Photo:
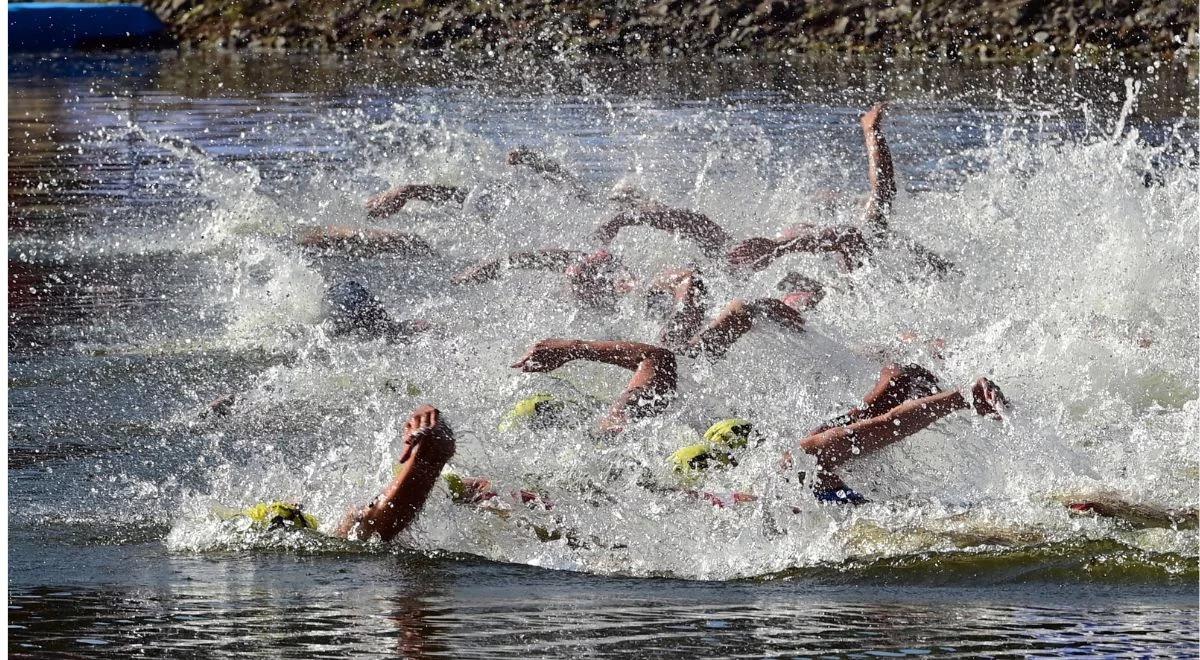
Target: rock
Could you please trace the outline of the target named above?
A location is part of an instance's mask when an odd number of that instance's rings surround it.
[[[803,3],[790,0],[566,0],[509,0],[502,5],[478,0],[309,0],[302,4],[283,0],[147,0],[147,5],[169,25],[182,44],[204,47],[307,48],[350,50],[361,48],[418,49],[452,47],[465,51],[576,51],[659,57],[662,53],[745,52],[857,53],[870,45],[873,53],[940,53],[946,56],[988,60],[1026,57],[1022,42],[1061,56],[1078,47],[1091,53],[1113,48],[1137,57],[1183,58],[1194,52],[1195,0],[1158,0],[1152,3],[1123,0],[1079,0],[1067,4],[1045,0],[983,0],[970,4],[941,0],[890,0],[884,3],[850,0],[837,3]]]

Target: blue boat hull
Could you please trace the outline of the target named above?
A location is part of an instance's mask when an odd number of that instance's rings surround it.
[[[155,47],[168,44],[170,40],[164,24],[152,12],[138,5],[34,2],[30,3],[12,3],[8,5],[9,27],[9,52],[40,51],[103,47]]]

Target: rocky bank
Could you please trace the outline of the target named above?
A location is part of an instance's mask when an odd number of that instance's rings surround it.
[[[719,0],[638,2],[630,0],[512,0],[507,2],[390,0],[149,0],[147,4],[170,26],[181,43],[201,47],[344,51],[366,49],[453,50],[493,54],[527,51],[658,58],[675,54],[838,54],[988,60],[1076,54],[1091,58],[1114,54],[1177,59],[1192,57],[1198,44],[1196,0],[1160,0],[1141,2],[1114,0],[1076,0],[1057,2],[1038,0],[921,0],[815,2],[775,0]]]

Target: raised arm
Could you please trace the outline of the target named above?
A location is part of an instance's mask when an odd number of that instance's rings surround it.
[[[411,184],[399,186],[374,196],[367,201],[366,206],[368,215],[372,217],[385,217],[399,212],[405,205],[409,201],[415,200],[433,203],[442,203],[453,202],[461,205],[467,197],[467,189],[453,186],[426,184]]]
[[[601,225],[596,232],[597,238],[605,244],[612,242],[623,227],[638,226],[646,226],[690,240],[698,244],[708,257],[717,257],[731,239],[727,232],[704,214],[689,210],[668,207],[661,205],[648,205],[636,209],[623,212]]]
[[[896,187],[893,164],[890,151],[882,133],[882,122],[885,114],[886,104],[879,101],[862,117],[861,122],[869,165],[868,172],[871,188],[871,192],[864,216],[864,224],[874,233],[879,234],[887,231],[891,206],[896,194]]]
[[[404,450],[399,460],[399,468],[395,477],[371,503],[364,507],[350,511],[336,529],[335,536],[363,541],[377,535],[384,542],[390,541],[414,521],[437,482],[442,468],[455,453],[455,442],[452,431],[440,417],[440,411],[425,404],[414,411],[404,426]]]
[[[450,281],[455,284],[465,284],[480,283],[493,280],[499,277],[504,267],[531,270],[541,270],[563,272],[570,266],[584,257],[585,253],[580,251],[551,248],[530,251],[516,252],[499,259],[484,260],[455,275]]]
[[[667,349],[639,342],[619,341],[597,341],[558,339],[548,339],[537,343],[513,366],[525,372],[550,372],[573,360],[581,359],[615,365],[634,371],[633,376],[606,416],[598,425],[603,433],[617,433],[624,429],[629,421],[660,414],[673,399],[677,384],[676,362],[673,354]]]

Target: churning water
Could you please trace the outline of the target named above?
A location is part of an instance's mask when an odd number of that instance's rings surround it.
[[[801,653],[895,652],[1028,653],[1095,644],[1093,652],[1195,652],[1197,532],[1068,515],[1062,501],[1112,495],[1152,507],[1197,507],[1200,331],[1196,108],[1184,72],[1167,66],[994,70],[761,63],[624,69],[546,61],[512,66],[285,58],[218,58],[192,55],[14,61],[10,77],[10,612],[14,650],[294,650],[295,654],[608,652]],[[903,254],[889,253],[849,275],[818,258],[791,256],[753,277],[730,277],[693,247],[649,230],[625,230],[611,248],[640,277],[690,261],[704,269],[714,302],[770,295],[789,270],[820,279],[829,291],[799,336],[766,326],[750,333],[720,362],[681,359],[681,397],[667,413],[603,443],[577,430],[499,432],[498,421],[518,398],[543,389],[606,401],[622,389],[626,372],[575,363],[550,376],[521,374],[507,366],[545,336],[654,341],[658,328],[634,295],[609,315],[578,307],[555,274],[514,271],[494,283],[456,288],[447,279],[476,260],[541,246],[595,249],[591,231],[617,210],[504,163],[509,147],[535,146],[562,160],[601,201],[616,183],[636,185],[660,201],[705,212],[738,238],[771,234],[795,222],[857,223],[867,179],[858,115],[883,96],[893,103],[886,127],[901,183],[892,225],[955,262],[959,272],[943,280],[918,276]],[[424,401],[440,406],[458,435],[457,472],[491,477],[504,491],[536,487],[555,503],[550,511],[486,511],[454,504],[441,488],[397,547],[235,529],[213,513],[267,499],[299,499],[330,529],[349,505],[368,500],[393,473],[404,415]],[[1016,409],[1005,425],[962,414],[846,469],[845,480],[873,501],[858,508],[819,505],[778,470],[778,455],[867,392],[885,360],[919,361],[955,387],[985,374],[1003,387]],[[711,492],[752,491],[759,500],[725,509],[652,487],[678,484],[665,458],[717,418],[749,417],[767,438],[736,467],[699,484]],[[365,284],[397,318],[425,318],[437,327],[406,346],[329,338],[320,327],[324,289],[348,278]],[[434,255],[357,258],[311,255],[295,245],[300,230],[319,224],[370,226],[415,232],[434,247]],[[413,204],[386,221],[367,220],[364,199],[394,183],[466,185],[474,190],[462,208]],[[234,392],[239,397],[229,417],[201,416],[209,400]]]

